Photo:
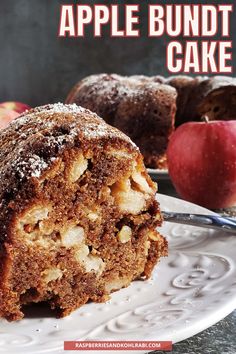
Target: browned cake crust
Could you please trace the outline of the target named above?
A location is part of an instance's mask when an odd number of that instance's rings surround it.
[[[175,125],[178,126],[183,123],[190,121],[199,121],[203,116],[207,116],[209,120],[227,120],[236,119],[236,79],[231,77],[221,76],[215,76],[210,78],[205,76],[199,76],[195,78],[192,78],[188,76],[177,76],[169,78],[165,82],[166,84],[170,84],[178,91],[176,120]]]
[[[90,76],[79,82],[71,91],[66,100],[67,103],[76,103],[95,112],[103,118],[110,124],[118,128],[130,137],[139,147],[143,155],[146,166],[154,168],[166,168],[166,150],[169,137],[173,130],[174,126],[174,118],[176,110],[176,90],[170,86],[162,84],[163,78],[159,76],[151,78],[139,75],[127,77],[123,77],[115,74],[101,74]]]
[[[140,152],[127,136],[107,124],[95,114],[75,105],[57,104],[36,108],[18,118],[7,128],[0,132],[1,149],[0,154],[0,260],[1,264],[0,305],[0,315],[10,320],[22,319],[23,315],[21,308],[23,304],[44,301],[49,302],[52,308],[56,308],[60,316],[64,316],[90,300],[101,302],[106,300],[110,292],[128,286],[131,281],[138,278],[148,278],[160,257],[167,254],[167,242],[156,230],[156,226],[161,226],[161,216],[158,204],[155,200],[156,186],[147,175]]]

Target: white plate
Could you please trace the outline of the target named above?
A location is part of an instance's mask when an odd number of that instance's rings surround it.
[[[155,169],[147,168],[147,170],[151,177],[161,180],[165,180],[170,178],[169,176],[168,169]]]
[[[51,353],[55,354],[63,353],[63,341],[81,339],[144,340],[170,340],[177,342],[185,339],[209,327],[229,314],[236,306],[236,237],[206,229],[168,223],[162,227],[161,231],[169,240],[169,257],[161,260],[160,264],[154,270],[152,279],[147,281],[135,281],[127,288],[114,293],[110,301],[105,304],[89,303],[63,319],[55,319],[48,313],[40,313],[40,307],[34,309],[35,313],[19,322],[9,323],[4,320],[0,321],[0,353]],[[158,199],[163,210],[198,213],[212,213],[191,203],[159,194]]]

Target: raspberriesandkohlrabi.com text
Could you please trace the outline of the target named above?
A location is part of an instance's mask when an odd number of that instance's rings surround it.
[[[230,39],[230,25],[233,8],[232,4],[222,4],[219,0],[219,4],[174,4],[162,5],[146,4],[148,11],[148,24],[147,33],[148,37],[158,38],[164,35],[168,35],[169,39],[166,48],[166,61],[167,69],[172,73],[232,73],[232,42]],[[61,5],[58,36],[79,38],[87,35],[88,29],[92,27],[94,37],[102,37],[107,26],[109,26],[110,36],[115,38],[117,37],[130,38],[140,37],[140,25],[142,21],[142,17],[140,5],[122,5],[112,4],[104,5],[98,4],[88,5],[84,4],[70,5]],[[218,40],[213,39],[218,34]],[[180,36],[184,41],[179,40]]]

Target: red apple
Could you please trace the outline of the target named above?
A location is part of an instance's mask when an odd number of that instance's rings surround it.
[[[10,102],[6,102],[0,103],[0,107],[5,108],[9,110],[13,110],[19,113],[23,113],[26,109],[27,110],[31,108],[29,105],[19,102],[9,101]]]
[[[236,205],[236,121],[232,121],[189,122],[180,126],[171,136],[167,151],[169,173],[175,187],[180,196],[185,199],[208,208],[217,209]]]
[[[17,117],[20,116],[18,115],[20,114],[15,111],[8,109],[0,107],[0,129],[2,129],[6,127],[9,123]]]

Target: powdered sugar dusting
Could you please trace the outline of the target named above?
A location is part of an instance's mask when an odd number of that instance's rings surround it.
[[[131,140],[131,139],[124,134],[118,130],[114,128],[107,125],[103,119],[99,117],[96,113],[92,112],[89,110],[75,104],[76,103],[70,104],[64,104],[59,102],[55,104],[51,104],[47,106],[50,114],[61,113],[68,113],[76,116],[79,114],[88,114],[87,120],[85,116],[83,118],[87,124],[84,124],[82,131],[84,135],[88,138],[98,138],[105,137],[109,135],[111,139],[116,136],[124,139],[137,148],[135,144]],[[78,128],[76,122],[72,124],[71,123],[71,127],[69,135],[73,138],[78,135],[79,131],[81,131],[81,127]],[[93,117],[93,120],[90,118]]]
[[[115,74],[96,74],[87,77],[81,81],[78,85],[78,89],[81,90],[85,89],[89,95],[95,95],[97,100],[102,102],[105,100],[112,106],[123,97],[129,97],[141,99],[147,89],[149,90],[149,94],[152,94],[152,89],[155,93],[155,90],[175,91],[171,86],[165,84],[165,80],[163,77],[157,76],[150,77],[141,75],[127,76],[122,76]],[[135,104],[135,100],[131,103]]]
[[[59,113],[63,113],[78,114],[82,114],[86,112],[90,112],[88,110],[82,107],[75,104],[66,105],[60,102],[53,104],[46,105],[48,106],[38,107],[33,110],[35,111],[42,112],[42,109],[46,109],[51,112],[50,113],[50,114]]]
[[[106,124],[100,117],[88,110],[75,104],[65,105],[61,103],[57,103],[35,108],[15,120],[2,134],[2,138],[10,139],[11,157],[6,162],[6,166],[0,170],[0,178],[4,179],[4,177],[7,171],[13,170],[16,175],[18,180],[27,179],[33,177],[39,179],[43,172],[48,169],[56,158],[59,152],[63,150],[66,146],[74,146],[75,140],[80,141],[89,141],[98,140],[102,138],[111,139],[120,139],[127,142],[137,148],[128,137],[116,129]],[[4,158],[4,154],[0,152],[0,160]],[[13,134],[13,140],[9,133]]]
[[[34,154],[30,157],[29,157],[27,161],[17,160],[15,162],[16,171],[21,179],[28,175],[32,177],[34,177],[39,178],[43,170],[44,170],[48,167],[48,163],[47,163],[41,158],[37,155]]]

